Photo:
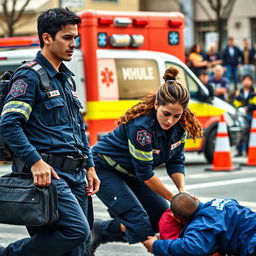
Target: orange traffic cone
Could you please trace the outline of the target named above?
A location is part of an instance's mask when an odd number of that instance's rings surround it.
[[[206,171],[228,171],[237,170],[240,168],[234,166],[232,162],[230,143],[227,129],[227,125],[224,118],[224,115],[221,115],[218,125],[218,127],[216,137],[216,142],[213,160],[213,165],[211,169],[207,168]]]
[[[253,113],[253,117],[250,130],[250,134],[249,141],[248,150],[247,163],[244,165],[249,166],[256,166],[256,110],[254,110]]]

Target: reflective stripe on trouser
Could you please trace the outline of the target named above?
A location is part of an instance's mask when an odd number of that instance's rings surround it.
[[[101,155],[106,162],[112,167],[116,169],[118,171],[132,177],[133,176],[135,175],[131,173],[129,173],[129,171],[119,165],[116,161],[105,155],[101,154]]]

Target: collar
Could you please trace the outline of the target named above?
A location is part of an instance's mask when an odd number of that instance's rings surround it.
[[[50,78],[52,78],[59,73],[59,72],[56,71],[52,65],[41,53],[41,51],[38,51],[36,57],[36,61],[37,61],[44,67]],[[62,73],[64,73],[67,77],[74,76],[74,74],[65,66],[63,62],[62,62],[60,66],[60,72]]]
[[[165,131],[163,130],[157,120],[156,113],[154,109],[151,114],[151,127],[154,132],[155,130],[156,135],[159,136],[165,136],[163,137],[167,138]]]

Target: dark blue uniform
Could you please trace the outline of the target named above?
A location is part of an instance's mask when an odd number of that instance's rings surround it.
[[[255,255],[256,237],[256,213],[251,211],[250,209],[239,205],[237,201],[232,199],[215,199],[204,204],[200,203],[199,207],[191,222],[184,227],[178,239],[172,240],[158,240],[154,242],[153,247],[154,255],[161,256],[192,256],[196,255],[201,256],[206,256],[216,251],[223,253],[220,255],[235,255],[244,256]]]
[[[184,149],[185,133],[179,122],[172,127],[168,131],[164,131],[159,125],[154,112],[150,114],[142,116],[118,127],[100,140],[92,149],[97,173],[101,181],[100,191],[96,194],[106,205],[113,219],[104,223],[103,234],[106,237],[113,237],[108,240],[119,240],[114,235],[118,230],[121,222],[127,227],[126,238],[130,244],[145,240],[148,235],[153,235],[158,228],[158,222],[162,214],[168,207],[167,201],[150,189],[143,181],[150,179],[154,174],[154,169],[165,162],[167,171],[170,176],[174,173],[184,173]]]
[[[43,56],[39,51],[35,60],[43,66],[48,74],[54,92],[50,98],[43,89],[38,76],[34,71],[26,69],[21,70],[16,73],[12,81],[12,86],[10,92],[7,97],[1,116],[0,129],[1,135],[14,153],[16,157],[25,163],[25,169],[27,169],[41,158],[42,153],[51,156],[53,167],[61,179],[57,180],[53,179],[58,188],[58,202],[60,219],[51,227],[35,228],[28,228],[31,235],[37,234],[33,238],[20,240],[8,246],[6,250],[7,255],[36,255],[51,256],[64,255],[84,256],[84,247],[83,242],[88,240],[90,231],[86,216],[87,212],[87,203],[85,177],[85,172],[83,168],[94,166],[90,149],[85,133],[85,129],[82,116],[79,110],[82,106],[78,99],[75,91],[70,82],[70,78],[73,74],[62,63],[60,67],[60,72],[57,72],[49,62]],[[81,165],[79,168],[67,170],[54,167],[54,159],[66,157],[77,159],[82,155],[88,155],[88,160],[86,166]],[[13,165],[13,171],[17,171],[17,166]]]

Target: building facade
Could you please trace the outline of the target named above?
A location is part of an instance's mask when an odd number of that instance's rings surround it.
[[[60,7],[68,7],[75,11],[81,11],[85,9],[108,10],[112,10],[116,11],[120,10],[135,11],[139,11],[139,0],[39,0],[31,0],[27,6],[23,15],[19,22],[15,26],[14,36],[36,35],[37,32],[36,27],[36,21],[38,14],[42,11],[51,8]],[[1,4],[0,7],[0,37],[7,37],[7,27],[5,23]],[[17,10],[19,10],[23,4],[24,0],[18,0],[17,3]],[[12,0],[9,1],[10,5],[9,8],[10,8]]]

